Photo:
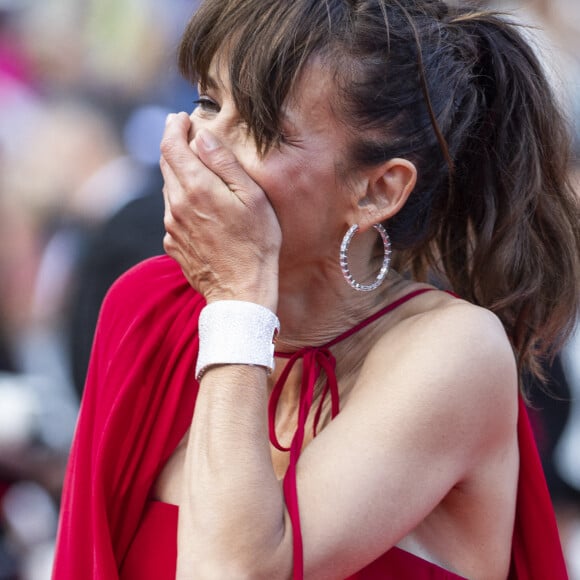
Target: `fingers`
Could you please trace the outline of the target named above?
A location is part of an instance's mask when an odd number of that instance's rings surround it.
[[[232,152],[221,143],[212,132],[206,129],[202,129],[197,132],[194,142],[200,159],[208,169],[220,177],[226,186],[246,205],[252,205],[264,197],[263,192],[259,186],[247,173],[242,167]]]
[[[163,221],[166,234],[163,241],[164,248],[167,253],[172,256],[178,246],[175,236],[179,237],[180,230],[178,226],[178,221],[181,214],[180,210],[174,211],[173,203],[178,208],[185,204],[187,199],[181,185],[166,160],[162,156],[160,165],[164,180],[164,185],[162,190],[164,201],[164,212]]]
[[[241,165],[232,151],[207,130],[198,129],[194,142],[190,142],[191,121],[185,113],[169,116],[161,146],[160,166],[164,180],[163,192],[165,205],[164,222],[166,233],[163,240],[165,252],[178,262],[191,285],[205,296],[251,296],[262,292],[262,272],[265,263],[272,263],[272,272],[277,272],[277,262],[281,236],[280,226],[268,197]],[[273,280],[271,288],[278,288]],[[259,278],[261,286],[255,283]]]
[[[178,204],[190,205],[194,200],[197,206],[208,207],[214,203],[228,205],[234,201],[239,202],[236,196],[232,196],[232,192],[250,184],[256,187],[239,165],[234,155],[222,145],[208,132],[207,138],[211,144],[207,146],[211,150],[206,157],[213,164],[205,163],[197,151],[199,141],[189,142],[191,127],[191,121],[185,112],[169,116],[161,144],[161,158],[160,165],[168,193],[167,200],[175,211],[189,209]],[[227,168],[226,173],[236,181],[234,189],[230,188],[219,173],[221,168]],[[195,191],[197,200],[191,195]]]
[[[162,163],[161,168],[166,182],[179,182],[184,190],[190,190],[199,183],[201,169],[200,162],[223,182],[221,183],[245,204],[254,196],[259,195],[262,191],[241,166],[233,153],[219,141],[217,137],[207,129],[203,128],[198,131],[193,142],[189,142],[191,127],[191,121],[185,112],[168,116],[164,136],[161,143]]]
[[[162,140],[160,146],[162,157],[165,158],[174,169],[185,168],[190,161],[192,153],[188,145],[188,138],[191,127],[191,121],[187,114],[182,112],[177,114],[171,114],[167,117],[166,124]]]
[[[220,204],[231,202],[232,195],[220,178],[205,166],[189,145],[189,133],[191,129],[191,121],[185,112],[168,116],[164,134],[161,144],[160,166],[164,181],[163,193],[165,205],[164,222],[166,231],[172,236],[174,245],[180,243],[187,232],[186,223],[195,215],[201,219],[217,214]]]
[[[160,166],[167,190],[174,191],[191,188],[195,182],[202,164],[189,145],[189,133],[191,129],[191,122],[186,113],[168,115],[164,134],[160,146],[161,153]]]

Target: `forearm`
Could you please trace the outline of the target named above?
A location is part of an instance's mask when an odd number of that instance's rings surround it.
[[[273,470],[269,445],[266,406],[267,402],[266,372],[263,368],[240,365],[225,365],[211,368],[202,379],[188,444],[182,504],[180,509],[178,578],[231,577],[266,577],[273,568],[278,578],[290,574],[292,563],[291,542],[286,531],[286,514],[282,489]]]

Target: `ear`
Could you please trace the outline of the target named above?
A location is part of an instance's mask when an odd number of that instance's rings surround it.
[[[417,178],[417,169],[413,163],[403,158],[393,158],[372,169],[367,175],[368,181],[365,195],[357,200],[357,209],[358,215],[356,219],[361,231],[365,231],[377,223],[383,222],[398,213],[405,203],[415,186]]]

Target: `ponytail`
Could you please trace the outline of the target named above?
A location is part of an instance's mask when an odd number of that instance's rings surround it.
[[[460,295],[495,312],[503,323],[518,355],[520,368],[541,376],[540,358],[555,352],[572,330],[578,317],[580,296],[580,222],[579,201],[569,182],[569,139],[564,122],[538,59],[516,26],[493,13],[467,12],[449,15],[447,26],[457,28],[455,36],[472,55],[472,76],[477,106],[465,138],[454,154],[447,195],[443,196],[436,217],[440,224],[431,263],[435,255],[451,285]],[[453,133],[447,137],[452,146]]]

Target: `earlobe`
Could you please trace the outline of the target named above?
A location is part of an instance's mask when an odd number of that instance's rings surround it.
[[[360,214],[357,222],[363,232],[374,224],[386,221],[401,210],[415,186],[417,178],[417,171],[414,163],[402,158],[393,158],[373,169],[369,177],[366,194],[358,200],[358,210]]]

